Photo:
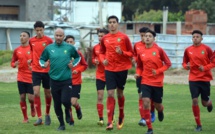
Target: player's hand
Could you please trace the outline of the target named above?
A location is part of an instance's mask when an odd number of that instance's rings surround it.
[[[98,59],[95,59],[95,64],[98,65],[99,63]]]
[[[71,70],[73,68],[73,64],[71,59],[68,65],[68,66]]]
[[[108,65],[108,62],[106,58],[104,61],[103,59],[103,64],[104,66]]]
[[[139,74],[135,74],[134,77],[136,79],[141,76]]]
[[[155,75],[156,75],[156,70],[154,69],[152,69],[152,74]]]
[[[15,65],[16,68],[19,64],[19,61],[15,61],[14,65]]]
[[[28,68],[31,72],[32,70],[32,66],[28,66]]]
[[[187,70],[190,70],[190,63],[188,62],[186,66]]]
[[[202,73],[204,71],[204,67],[201,65],[200,64],[199,69]]]
[[[78,74],[78,71],[77,70],[73,70],[72,73],[73,74]]]
[[[28,59],[30,60],[27,60],[28,65],[30,66],[30,65],[32,61],[32,59]]]
[[[44,65],[45,68],[48,67],[49,63],[49,60],[45,62]]]
[[[117,53],[121,55],[122,54],[122,50],[121,50],[120,46],[116,46],[115,48],[117,49],[115,49],[116,53]]]
[[[133,58],[131,59],[132,63],[132,64],[136,65],[136,61],[135,58]]]

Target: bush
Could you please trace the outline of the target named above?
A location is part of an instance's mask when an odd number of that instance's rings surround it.
[[[0,51],[0,65],[4,64],[2,63],[10,62],[12,57],[13,51]]]

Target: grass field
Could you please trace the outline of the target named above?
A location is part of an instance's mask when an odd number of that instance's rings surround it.
[[[52,134],[62,133],[91,134],[114,133],[121,134],[138,134],[145,133],[147,129],[146,127],[141,127],[137,125],[140,118],[138,108],[138,98],[136,89],[134,81],[128,81],[126,86],[125,93],[126,100],[125,105],[125,121],[124,126],[122,130],[117,130],[115,123],[114,130],[110,132],[105,130],[105,126],[101,127],[97,125],[98,118],[96,108],[96,97],[95,80],[88,79],[83,81],[80,103],[82,107],[83,116],[82,120],[77,120],[75,110],[73,110],[73,114],[75,117],[75,126],[66,125],[66,130],[63,132],[56,131],[56,129],[59,125],[58,121],[55,115],[53,106],[52,104],[51,113],[52,123],[49,127],[44,125],[35,127],[33,124],[36,120],[36,116],[35,118],[30,117],[30,108],[28,103],[28,107],[29,119],[30,123],[26,124],[22,124],[23,117],[22,116],[19,104],[19,97],[17,89],[16,83],[0,83],[0,134],[21,134],[25,133],[34,134],[38,133],[43,134],[49,133]],[[163,103],[165,108],[164,113],[165,118],[164,118],[163,122],[159,122],[157,118],[153,124],[154,132],[156,134],[194,134],[195,123],[191,108],[191,100],[189,91],[187,85],[176,85],[164,84],[164,97]],[[211,134],[215,133],[215,112],[208,113],[206,108],[203,108],[200,104],[201,114],[201,118],[203,129],[202,134]],[[214,102],[215,100],[215,94],[214,96],[215,88],[212,86],[211,97]],[[43,92],[41,92],[42,96],[42,109],[44,114],[44,99]],[[115,119],[117,119],[118,111],[118,107],[116,107],[116,114]],[[106,110],[104,110],[104,117],[106,122]]]

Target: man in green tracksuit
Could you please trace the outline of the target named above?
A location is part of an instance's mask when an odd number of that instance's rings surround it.
[[[54,107],[56,115],[60,123],[60,125],[57,130],[65,130],[65,125],[63,117],[63,113],[62,111],[61,104],[63,104],[66,109],[69,109],[71,105],[70,98],[70,93],[72,88],[71,77],[71,68],[75,66],[79,63],[80,59],[80,57],[76,50],[74,46],[70,45],[63,41],[64,37],[64,33],[63,29],[57,28],[59,29],[56,29],[54,37],[55,37],[55,42],[46,47],[43,52],[40,58],[40,66],[46,68],[50,63],[50,72],[49,70],[50,80],[51,92],[53,97],[54,103]],[[74,58],[73,62],[71,59]],[[45,62],[48,61],[50,62]]]

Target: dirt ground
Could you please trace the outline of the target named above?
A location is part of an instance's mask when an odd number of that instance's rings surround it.
[[[164,83],[173,84],[188,84],[188,71],[181,69],[170,69],[165,72]],[[0,82],[15,82],[16,80],[17,73],[17,69],[15,67],[15,69],[10,67],[9,63],[6,64],[2,66],[0,66]],[[134,79],[132,75],[131,75],[127,78],[130,79]],[[212,80],[211,83],[213,85],[215,85],[215,80]],[[212,72],[213,72],[213,76],[215,76],[215,69],[213,69]],[[87,74],[83,74],[83,77],[87,77],[89,75]],[[95,77],[93,76],[89,76],[90,78]]]

